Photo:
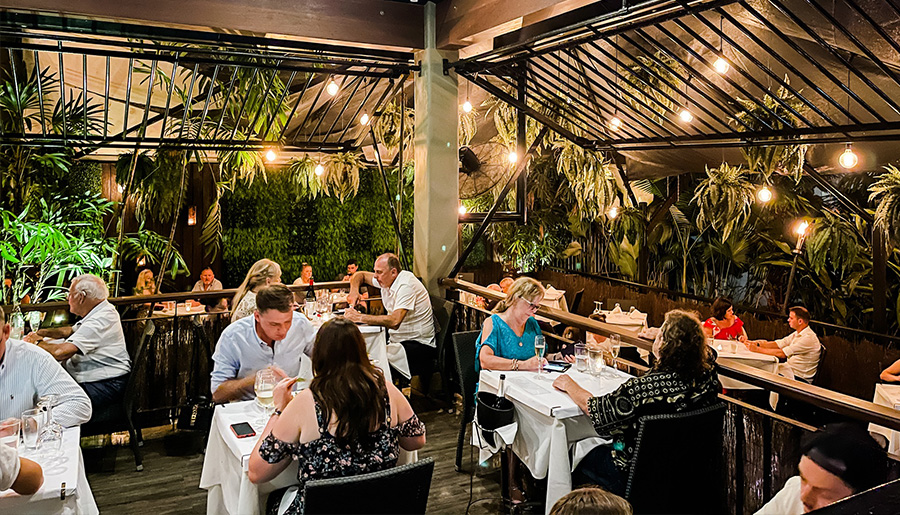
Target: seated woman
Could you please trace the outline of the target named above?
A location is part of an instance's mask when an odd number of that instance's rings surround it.
[[[744,341],[748,338],[742,322],[734,313],[732,301],[723,297],[719,297],[713,302],[712,309],[712,317],[703,322],[703,329],[708,338],[713,338],[727,340],[737,340]]]
[[[144,269],[139,273],[133,293],[135,296],[151,295],[155,294],[156,288],[153,271],[149,269]]]
[[[511,285],[506,298],[498,302],[494,309],[494,314],[484,322],[481,333],[476,343],[476,372],[481,369],[498,370],[538,370],[540,363],[536,355],[534,345],[535,337],[541,333],[537,320],[532,316],[537,312],[544,295],[543,287],[535,280],[528,277],[521,277]],[[560,354],[556,353],[550,359],[561,359]]]
[[[381,371],[372,364],[367,356],[364,338],[354,323],[338,317],[326,323],[318,330],[312,356],[312,365],[315,376],[309,387],[291,400],[291,388],[297,378],[286,378],[279,383],[274,392],[275,412],[265,428],[250,458],[248,475],[253,484],[270,481],[287,468],[293,459],[299,460],[298,479],[301,493],[305,481],[355,475],[387,469],[396,465],[400,447],[409,451],[420,449],[425,443],[425,428],[414,413],[407,400],[393,384],[386,381]],[[303,497],[298,493],[290,502],[287,514],[303,513]],[[286,492],[281,491],[271,494],[268,505],[273,509],[289,500],[279,498]]]
[[[708,347],[699,321],[696,316],[683,311],[674,310],[667,313],[660,334],[659,356],[653,368],[644,375],[627,381],[615,391],[601,397],[594,397],[567,375],[561,375],[553,383],[556,388],[567,393],[572,399],[590,418],[598,434],[613,441],[612,445],[597,447],[581,462],[573,475],[573,485],[596,484],[618,495],[624,495],[625,481],[636,443],[639,417],[698,409],[716,403],[721,387],[716,374],[713,351]]]
[[[268,259],[262,259],[253,264],[244,280],[238,288],[232,301],[233,311],[230,321],[234,322],[244,317],[252,315],[256,309],[256,292],[263,287],[272,284],[281,282],[281,269],[279,264]]]

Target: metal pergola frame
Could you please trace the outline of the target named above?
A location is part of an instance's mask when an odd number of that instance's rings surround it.
[[[20,75],[39,73],[51,64],[58,73],[53,96],[103,105],[103,130],[54,133],[42,121],[30,130],[0,133],[0,143],[24,146],[58,145],[78,148],[77,158],[101,148],[154,149],[163,146],[168,148],[217,151],[275,148],[288,152],[342,152],[359,149],[370,131],[358,119],[365,113],[371,126],[417,68],[411,53],[310,43],[239,35],[57,17],[0,10],[0,40],[16,87],[27,78]],[[266,84],[263,96],[275,100],[272,85],[279,79],[284,85],[274,110],[288,113],[283,123],[264,113],[263,104],[240,94],[240,79],[249,76]],[[193,72],[183,86],[188,103],[172,95],[176,80],[170,80],[167,89],[157,84],[157,73],[164,72],[171,78],[184,69]],[[124,95],[118,98],[110,94],[111,65],[127,66],[127,82]],[[82,79],[79,84],[66,83],[65,74],[79,60]],[[229,128],[224,110],[216,107],[226,104],[234,107],[238,121]],[[209,130],[184,131],[189,114],[200,117],[199,125]],[[110,106],[120,102],[124,111],[123,118],[110,118]],[[333,80],[340,88],[335,96],[326,92],[326,85]],[[257,125],[265,130],[249,131],[245,129]],[[137,87],[146,81],[155,87]]]

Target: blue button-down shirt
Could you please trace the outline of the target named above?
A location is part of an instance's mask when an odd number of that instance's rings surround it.
[[[221,334],[213,354],[214,368],[211,374],[211,392],[215,392],[224,381],[252,376],[257,371],[273,365],[279,367],[289,376],[297,376],[300,372],[301,354],[311,354],[316,332],[312,324],[302,315],[295,312],[292,319],[292,324],[283,340],[275,342],[273,348],[260,339],[256,329],[256,322],[253,316],[245,317],[230,324]],[[254,395],[250,390],[243,394],[243,400],[253,399]]]

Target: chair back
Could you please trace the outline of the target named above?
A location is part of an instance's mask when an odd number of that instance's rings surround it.
[[[817,381],[821,375],[821,373],[827,352],[826,346],[820,342],[820,354],[815,373],[810,383],[814,385],[818,385]]]
[[[569,308],[569,312],[574,314],[578,314],[578,310],[580,306],[584,292],[584,287],[574,294],[573,299]]]
[[[474,408],[474,399],[476,387],[478,380],[478,375],[475,369],[476,353],[475,345],[480,334],[480,331],[467,331],[452,334],[455,354],[456,369],[463,399],[463,403],[467,411]]]
[[[414,463],[372,473],[338,478],[308,481],[304,487],[304,514],[355,514],[359,513],[382,514],[425,514],[434,467],[434,458],[425,458]]]
[[[139,368],[146,365],[149,343],[156,330],[154,322],[148,319],[145,323],[143,330],[134,349],[134,355],[130,356],[131,360],[131,370],[126,384],[124,400],[124,409],[129,413],[133,412],[133,408],[137,395],[137,383],[143,377],[139,372]]]
[[[726,408],[721,402],[705,408],[686,412],[641,417],[634,455],[627,478],[626,497],[632,505],[636,514],[665,513],[715,514],[726,513],[724,461],[723,454],[723,430]]]
[[[444,350],[447,336],[450,332],[451,323],[453,312],[453,303],[445,299],[431,295],[430,297],[435,326],[435,340],[439,366],[439,370],[443,372],[444,368]]]

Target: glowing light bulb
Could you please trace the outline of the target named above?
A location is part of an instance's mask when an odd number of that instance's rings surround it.
[[[336,95],[339,89],[339,88],[335,81],[332,79],[327,86],[326,89],[329,95],[334,96]]]
[[[118,193],[121,194],[124,192],[124,186],[120,184],[117,187]]]
[[[363,125],[367,125],[369,121],[369,116],[367,113],[363,113],[360,118],[360,123]]]
[[[275,161],[276,157],[277,159],[277,153],[270,149],[265,153],[265,160],[270,163]]]
[[[758,200],[764,203],[771,201],[773,197],[773,192],[766,186],[764,186],[758,190],[757,193]]]
[[[680,119],[684,122],[688,123],[692,122],[693,118],[694,118],[691,112],[686,108],[683,108],[679,114]]]
[[[508,156],[508,159],[510,163],[516,163],[518,158],[517,153],[515,152],[510,152]]]
[[[462,108],[465,113],[468,113],[472,111],[473,107],[470,101],[466,100],[463,105]]]
[[[847,144],[846,148],[839,158],[839,162],[842,167],[849,169],[854,168],[858,163],[859,159],[856,153],[852,149],[851,144]]]
[[[467,210],[467,209],[464,205],[460,205],[458,209],[460,215],[462,215],[466,214]]]
[[[718,57],[713,65],[714,69],[720,74],[726,74],[730,68],[729,64],[723,57]]]
[[[138,259],[137,264],[139,266],[145,266],[146,264],[146,257],[144,256],[142,256]]]
[[[321,176],[324,172],[324,166],[321,164],[317,164],[314,170],[315,175],[317,176]]]
[[[610,219],[614,219],[618,216],[619,212],[619,211],[618,207],[614,206],[610,208],[609,209],[607,213],[607,214]]]
[[[616,131],[620,129],[623,124],[622,120],[619,117],[615,116],[610,119],[609,123],[609,127],[611,130]]]
[[[795,227],[794,232],[799,236],[803,236],[807,233],[810,223],[805,220],[801,220]]]

